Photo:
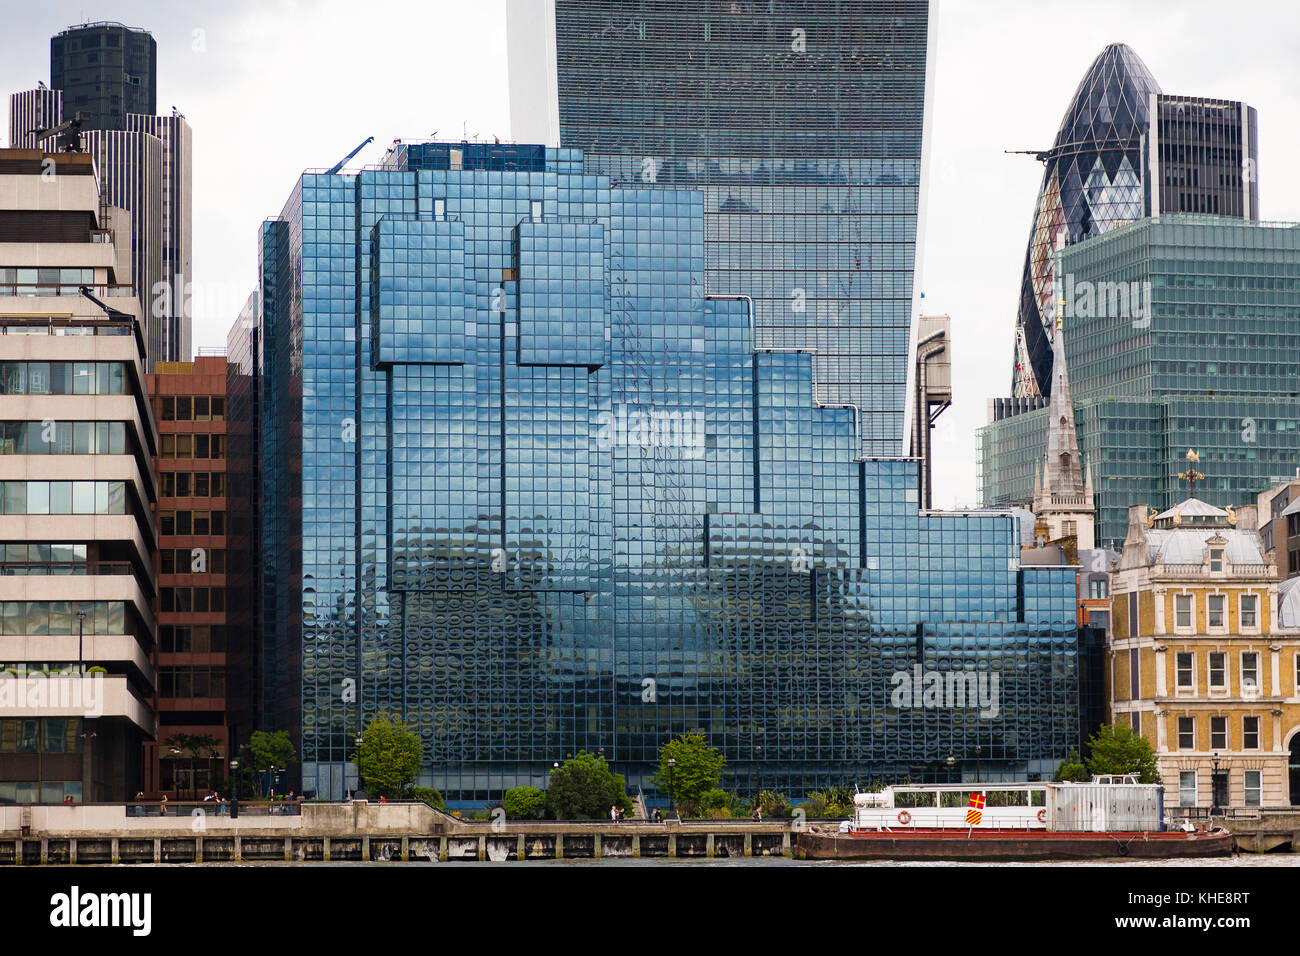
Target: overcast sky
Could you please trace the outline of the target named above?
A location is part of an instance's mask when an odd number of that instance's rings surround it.
[[[0,47],[0,93],[49,83],[49,37],[74,23],[110,19],[150,30],[159,44],[158,112],[179,108],[194,130],[194,346],[223,346],[232,319],[255,284],[257,226],[279,211],[302,169],[330,167],[368,135],[376,138],[350,165],[374,162],[393,138],[509,137],[504,0],[345,3],[334,0],[235,0],[218,4],[129,0],[111,3],[51,1],[9,6]],[[1300,178],[1292,171],[1300,151],[1300,8],[1265,0],[1144,2],[1095,0],[946,0],[940,5],[929,202],[922,280],[925,311],[949,313],[953,322],[955,403],[936,428],[935,506],[976,504],[974,430],[986,421],[988,399],[1010,388],[1014,321],[1025,249],[1042,167],[1030,157],[1004,155],[1003,149],[1048,148],[1079,78],[1107,42],[1125,42],[1135,49],[1166,92],[1246,100],[1259,111],[1261,218],[1300,221]]]

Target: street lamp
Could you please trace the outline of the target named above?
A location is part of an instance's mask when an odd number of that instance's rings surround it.
[[[670,757],[667,761],[669,776],[670,808],[670,816],[675,812],[675,800],[673,779],[676,762],[675,758]]]
[[[173,746],[169,748],[169,753],[175,758],[179,757],[182,752],[179,748]],[[177,784],[175,785],[176,795],[178,800],[182,799],[182,791],[180,786]],[[175,782],[175,770],[174,772],[174,784]]]
[[[948,771],[950,780],[954,768],[957,762],[955,757],[951,751],[944,762]]]
[[[982,746],[977,744],[975,750],[977,765],[977,781],[982,781],[982,769],[981,765],[982,751]]]
[[[231,819],[238,818],[238,787],[236,778],[239,762],[236,758],[229,761],[231,789]]]
[[[79,638],[78,651],[78,674],[84,676],[85,671],[83,653],[84,627],[84,621],[86,613],[79,605],[76,614],[78,621],[78,634]]]

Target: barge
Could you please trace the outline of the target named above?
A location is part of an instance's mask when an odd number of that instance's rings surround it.
[[[837,828],[810,826],[799,833],[794,855],[802,859],[1008,861],[1105,859],[1109,858],[1168,859],[1226,856],[1233,852],[1233,835],[1225,829],[1172,829],[1165,819],[1162,786],[1138,784],[1133,777],[1099,777],[1088,783],[1019,783],[895,786],[876,793],[856,793],[854,817]]]

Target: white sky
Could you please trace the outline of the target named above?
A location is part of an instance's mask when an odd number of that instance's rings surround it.
[[[237,0],[216,4],[127,0],[115,4],[49,1],[10,6],[0,47],[0,94],[49,83],[49,37],[76,22],[110,19],[151,30],[159,46],[158,112],[179,107],[194,130],[194,345],[224,346],[226,332],[256,279],[256,239],[259,222],[278,213],[302,169],[329,167],[369,135],[376,138],[349,166],[375,162],[393,138],[509,135],[504,0],[342,3],[337,0]],[[1132,45],[1166,92],[1243,99],[1259,110],[1261,217],[1300,221],[1300,179],[1290,170],[1300,152],[1300,7],[1261,0],[1173,0],[1141,3],[1106,0],[942,0],[937,18],[938,50],[924,266],[924,311],[953,316],[955,403],[936,428],[935,505],[943,507],[976,503],[974,430],[987,420],[987,398],[1008,393],[1013,333],[1025,247],[1042,168],[1031,157],[1003,155],[1003,150],[1049,147],[1071,94],[1094,57],[1110,41]]]

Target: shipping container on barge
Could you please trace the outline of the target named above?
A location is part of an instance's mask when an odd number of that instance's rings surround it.
[[[1231,855],[1233,836],[1225,829],[1170,829],[1164,815],[1163,786],[1139,784],[1134,777],[1097,777],[1088,783],[1021,783],[891,786],[878,793],[856,793],[854,817],[837,829],[813,825],[799,833],[795,855],[807,859],[870,860],[944,859],[977,861],[1130,858],[1183,858]]]

